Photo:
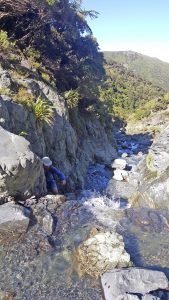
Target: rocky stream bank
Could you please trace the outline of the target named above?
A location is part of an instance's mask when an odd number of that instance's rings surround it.
[[[66,194],[65,196],[56,196],[48,195],[41,198],[31,198],[22,203],[26,208],[13,202],[12,198],[4,197],[3,202],[11,201],[0,207],[2,216],[4,216],[3,209],[11,213],[5,213],[6,219],[2,217],[0,225],[0,273],[1,277],[0,288],[0,299],[14,299],[21,300],[25,299],[75,300],[104,299],[109,300],[160,299],[169,300],[168,281],[164,274],[169,277],[168,245],[169,215],[165,200],[163,205],[159,206],[152,205],[153,195],[143,202],[141,197],[146,175],[143,166],[146,161],[147,153],[157,148],[157,143],[164,139],[164,133],[152,144],[151,136],[147,135],[130,136],[120,131],[116,135],[120,160],[115,160],[110,168],[102,164],[91,165],[86,176],[84,190]],[[163,183],[160,171],[160,175],[151,181]],[[148,179],[146,193],[150,193]],[[160,199],[162,204],[163,193]],[[167,135],[167,128],[166,131],[165,140]]]

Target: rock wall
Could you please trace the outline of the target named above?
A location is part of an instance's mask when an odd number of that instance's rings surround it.
[[[46,189],[44,174],[42,165],[40,159],[30,150],[30,146],[29,142],[22,137],[14,134],[4,129],[0,126],[0,194],[4,193],[7,195],[15,196],[13,195],[28,197],[32,194],[41,194],[45,193]]]
[[[90,113],[80,113],[72,123],[72,119],[76,116],[71,115],[71,121],[69,115],[64,99],[58,95],[57,91],[52,87],[40,80],[38,76],[27,78],[20,78],[16,80],[10,77],[10,71],[0,67],[0,86],[10,89],[12,91],[20,84],[22,85],[32,92],[37,97],[40,95],[54,106],[54,123],[50,126],[44,123],[37,124],[36,119],[32,112],[30,111],[22,105],[13,101],[11,97],[1,94],[0,101],[0,125],[6,130],[17,135],[24,135],[25,140],[29,141],[32,153],[40,158],[44,156],[49,156],[55,165],[67,175],[68,190],[83,187],[85,173],[90,162],[99,162],[105,164],[110,164],[112,159],[116,157],[115,143],[112,135],[109,129],[107,133],[97,117]],[[39,188],[39,193],[42,193],[43,188]],[[29,181],[32,180],[30,171],[30,176]],[[81,127],[79,130],[79,122]]]
[[[142,177],[140,187],[139,189],[141,193],[141,203],[147,206],[154,208],[169,208],[169,126],[165,126],[167,127],[155,138],[154,142],[150,148],[149,153],[144,161],[142,161],[139,167]]]

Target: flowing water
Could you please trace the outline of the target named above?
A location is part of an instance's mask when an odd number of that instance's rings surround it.
[[[57,228],[50,241],[53,246],[49,248],[42,234],[41,228],[37,225],[31,227],[23,239],[11,245],[5,246],[0,248],[0,299],[5,299],[3,295],[4,291],[14,298],[6,298],[6,299],[29,300],[93,300],[102,300],[102,295],[100,281],[89,278],[80,278],[77,273],[73,254],[75,249],[82,241],[86,239],[91,228],[96,227],[110,230],[115,229],[124,237],[126,249],[130,254],[133,262],[135,266],[141,266],[164,270],[169,277],[169,264],[168,249],[169,241],[168,212],[142,209],[141,211],[132,210],[125,199],[107,196],[105,190],[108,183],[112,176],[112,172],[101,165],[95,165],[89,167],[86,183],[85,190],[81,192],[74,198],[63,205],[57,212],[58,221]],[[130,159],[130,163],[137,164],[138,157],[134,154]]]

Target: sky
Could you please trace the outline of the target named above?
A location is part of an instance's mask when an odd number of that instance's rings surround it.
[[[88,19],[88,23],[98,41],[101,50],[113,51],[132,50],[149,56],[156,57],[164,61],[169,62],[169,0],[83,0],[83,7],[87,10],[94,10],[99,12],[98,19]]]

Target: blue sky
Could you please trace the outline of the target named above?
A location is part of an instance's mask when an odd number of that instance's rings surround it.
[[[160,59],[169,62],[169,0],[103,0],[83,0],[83,7],[87,9],[92,9],[97,11],[100,13],[97,19],[91,20],[87,20],[92,30],[94,35],[97,39],[101,50],[132,50],[147,55],[159,58]]]

